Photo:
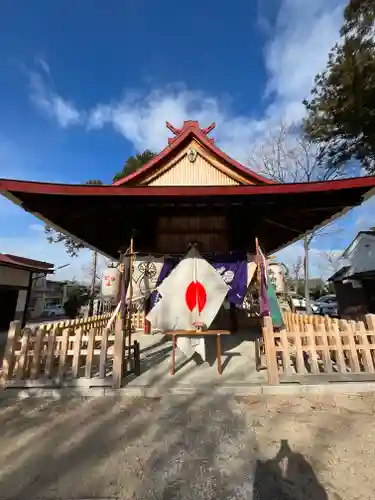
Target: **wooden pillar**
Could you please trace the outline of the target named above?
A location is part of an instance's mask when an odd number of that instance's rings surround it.
[[[274,335],[273,330],[273,326],[271,317],[267,316],[263,318],[263,329],[262,327],[265,348],[267,368],[268,383],[271,385],[275,385],[279,384],[279,378],[277,361]]]
[[[147,315],[151,308],[151,295],[145,300],[144,305],[144,334],[150,334],[151,332],[151,324],[146,318]]]
[[[27,291],[26,299],[24,307],[24,309],[21,321],[21,328],[24,328],[27,320],[27,313],[30,301],[32,285],[33,281],[33,274],[34,273],[30,272],[29,281]]]

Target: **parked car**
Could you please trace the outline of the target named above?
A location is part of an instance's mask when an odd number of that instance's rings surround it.
[[[64,309],[63,305],[56,305],[54,306],[46,307],[44,310],[42,315],[45,316],[49,317],[62,316],[66,315],[65,309]]]
[[[291,299],[293,306],[296,310],[302,311],[306,311],[306,301],[304,297],[300,295],[294,294],[292,296],[291,294]],[[317,313],[318,309],[315,305],[314,301],[310,300],[310,306],[313,313]]]
[[[337,316],[338,314],[338,306],[337,299],[335,295],[326,295],[321,297],[315,301],[315,306],[318,310],[317,313],[320,314],[324,315]]]

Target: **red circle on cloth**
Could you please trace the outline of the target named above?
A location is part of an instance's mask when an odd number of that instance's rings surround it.
[[[190,283],[186,290],[185,299],[188,308],[191,312],[197,306],[199,313],[203,310],[206,304],[207,300],[207,296],[206,291],[203,285],[198,281]]]

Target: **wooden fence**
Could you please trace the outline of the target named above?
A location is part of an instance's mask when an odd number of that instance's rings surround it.
[[[93,386],[120,385],[122,380],[124,356],[124,339],[118,321],[114,320],[108,329],[107,325],[111,317],[111,313],[107,313],[100,316],[35,325],[31,328],[21,329],[19,321],[15,321],[10,324],[3,360],[3,364],[1,372],[1,387],[34,387],[59,386],[63,385],[72,386]],[[132,314],[132,330],[142,329],[145,321],[143,312],[135,310]],[[130,349],[133,354],[138,345],[136,342]]]
[[[366,315],[363,321],[359,321],[331,318],[327,316],[305,315],[289,312],[284,312],[285,329],[278,331],[274,329],[270,318],[264,318],[263,334],[265,347],[269,384],[276,384],[283,382],[318,383],[325,381],[340,381],[375,380],[375,315]]]

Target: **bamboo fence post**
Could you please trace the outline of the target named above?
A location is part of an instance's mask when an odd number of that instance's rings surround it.
[[[268,383],[271,385],[275,385],[279,384],[279,376],[277,362],[274,336],[272,320],[269,316],[265,316],[263,320],[263,328],[262,328],[264,340],[266,356],[267,360],[267,369]]]
[[[10,323],[7,337],[7,341],[4,353],[3,362],[1,381],[1,385],[5,386],[8,380],[12,378],[14,368],[15,364],[15,355],[16,345],[19,339],[21,332],[21,321],[14,321]]]

